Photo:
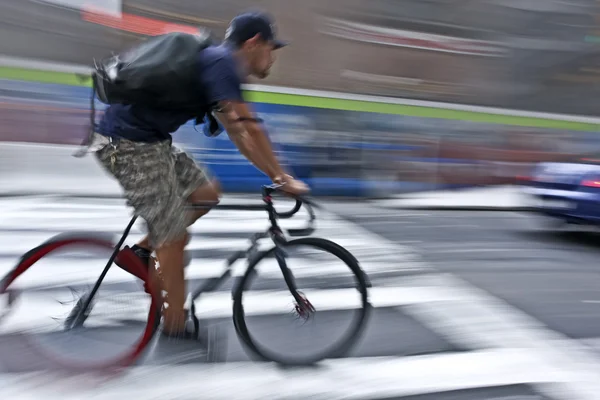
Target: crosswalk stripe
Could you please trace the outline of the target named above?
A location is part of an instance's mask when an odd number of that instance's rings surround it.
[[[562,377],[550,366],[536,364],[536,360],[519,349],[492,349],[467,353],[454,353],[403,358],[384,357],[326,360],[320,369],[282,370],[272,365],[252,362],[241,362],[211,365],[193,364],[166,368],[150,366],[133,368],[125,377],[104,383],[100,386],[87,384],[84,376],[62,380],[46,375],[8,375],[1,380],[0,393],[4,399],[8,396],[40,396],[45,399],[85,399],[104,400],[128,397],[143,400],[166,398],[209,398],[215,400],[313,399],[344,400],[374,399],[434,393],[463,389],[551,382]],[[151,385],[139,384],[142,382],[157,382]]]
[[[89,224],[94,231],[111,231],[118,232],[124,228],[125,220],[119,222],[119,216],[126,216],[128,209],[121,205],[113,205],[78,203],[59,204],[50,202],[34,205],[45,208],[43,212],[28,209],[11,213],[10,218],[1,225],[4,231],[0,231],[0,274],[7,273],[22,254],[57,234],[70,230],[80,230],[85,219],[90,220],[90,214],[99,220]],[[237,250],[246,249],[249,243],[248,238],[215,238],[216,234],[234,235],[238,233],[250,234],[266,230],[268,222],[260,212],[221,211],[207,216],[191,228],[193,236],[187,248],[195,256],[186,273],[188,279],[205,279],[219,276],[223,271],[225,258]],[[363,269],[368,273],[416,270],[422,268],[412,254],[392,251],[389,246],[365,237],[358,237],[344,228],[344,223],[335,216],[327,215],[325,219],[317,222],[317,236],[328,238],[345,247],[359,260]],[[91,258],[86,263],[79,260],[58,258],[60,254],[54,254],[41,262],[44,267],[36,266],[21,277],[18,283],[26,287],[43,285],[48,286],[89,283],[93,282],[105,264],[105,260]],[[349,272],[339,260],[329,255],[317,262],[306,260],[289,260],[297,277],[343,275],[349,276]],[[261,276],[280,278],[281,272],[276,264],[268,260],[261,263]],[[126,282],[132,279],[126,274],[116,268],[110,272],[105,281],[109,283]],[[6,231],[24,226],[30,226],[35,229],[49,229],[45,231],[13,232]],[[144,234],[136,229],[129,236],[127,243],[137,242]],[[274,246],[268,238],[259,242],[258,250],[265,250]],[[244,272],[245,263],[242,259],[233,272],[234,277]],[[303,221],[283,221],[282,225],[302,227]],[[82,219],[68,219],[73,215],[79,215]],[[245,220],[239,216],[249,216]],[[119,235],[115,233],[114,238],[118,239]],[[102,256],[108,258],[109,252]]]
[[[103,218],[92,220],[79,221],[66,218],[53,220],[47,219],[40,220],[10,219],[2,222],[2,229],[6,231],[18,231],[27,228],[34,228],[41,231],[53,232],[76,231],[92,231],[123,232],[128,224],[127,220],[118,220]],[[254,233],[263,232],[270,226],[267,220],[246,220],[240,219],[223,222],[223,220],[217,221],[202,220],[190,227],[191,233],[209,235],[213,233],[225,232],[230,234],[245,233],[249,236]],[[341,228],[337,221],[323,220],[317,222],[315,226],[321,236],[325,236],[325,232],[339,232]],[[305,228],[306,222],[299,220],[280,222],[280,226],[283,230]],[[147,232],[143,222],[136,222],[132,228],[132,232]]]
[[[37,287],[47,287],[59,285],[78,284],[93,284],[104,268],[107,260],[92,261],[83,259],[52,258],[35,265],[16,279],[11,287],[23,289]],[[290,258],[286,261],[297,279],[314,276],[335,276],[351,278],[353,273],[339,261],[320,262],[316,264],[297,258]],[[202,259],[192,261],[186,269],[186,279],[205,279],[219,277],[225,270],[225,262],[221,259]],[[282,273],[275,259],[266,259],[261,262],[257,269],[261,278],[274,278],[279,279],[283,282]],[[368,262],[361,266],[366,273],[387,272],[395,272],[407,270],[414,271],[410,267],[392,266],[385,262]],[[134,278],[122,269],[112,266],[103,282],[107,283],[132,282]],[[239,262],[233,266],[231,273],[233,277],[239,277],[245,273],[247,266],[245,262]],[[14,268],[14,262],[3,262],[0,257],[0,276],[4,276]]]
[[[12,312],[0,322],[0,334],[6,334],[32,328],[56,330],[60,327],[53,321],[42,316],[66,316],[72,308],[74,304],[62,304],[51,299],[66,301],[72,299],[70,291],[62,289],[41,294],[31,292],[19,297]],[[462,296],[442,288],[418,287],[373,287],[369,292],[369,301],[374,308],[400,307],[415,304],[460,301]],[[277,290],[255,290],[245,292],[243,300],[246,315],[272,315],[287,314],[292,311],[293,299],[289,291]],[[345,311],[360,308],[360,293],[354,288],[344,288],[342,289],[307,289],[302,291],[318,311]],[[200,298],[195,301],[198,318],[229,318],[232,314],[232,299],[230,291],[204,293]],[[127,315],[112,315],[108,308],[105,312],[116,318],[123,317],[137,321],[146,321],[149,297],[140,291],[136,294],[132,293],[123,294],[123,300],[127,305]],[[105,291],[99,297],[99,301],[116,297],[120,293]],[[104,310],[100,306],[96,312],[102,314]]]
[[[12,233],[8,233],[0,231],[0,256],[3,254],[10,254],[21,255],[27,251],[42,244],[42,243],[61,233],[59,230],[52,232],[24,232],[16,234]],[[188,250],[225,249],[230,249],[232,253],[238,250],[247,248],[249,244],[249,238],[244,239],[240,238],[220,239],[216,239],[208,235],[198,234],[194,234],[187,247]],[[353,236],[347,236],[339,235],[333,238],[333,241],[345,247],[356,249],[370,249],[381,252],[390,251],[390,247],[377,242],[373,242]],[[137,242],[144,237],[144,233],[132,233],[127,238],[126,243],[133,243]],[[263,239],[259,242],[261,251],[273,247],[273,242],[269,239]],[[115,234],[114,237],[115,243],[119,236]],[[396,252],[395,257],[404,257]],[[321,236],[323,237],[331,240],[331,237]]]
[[[106,210],[86,210],[83,213],[80,209],[70,210],[72,209],[58,210],[49,209],[41,211],[36,209],[35,216],[28,210],[19,209],[11,212],[5,217],[5,221],[14,220],[24,220],[39,219],[58,220],[62,219],[75,220],[88,220],[93,221],[97,219],[110,218],[126,223],[127,220],[131,219],[133,215],[130,211],[124,210],[116,210],[112,211]],[[223,221],[224,220],[250,220],[263,222],[267,222],[267,213],[263,211],[233,211],[226,210],[222,211],[213,211],[205,216],[203,220]],[[299,213],[294,218],[296,219],[305,218],[306,214]]]
[[[541,361],[539,352],[511,348],[494,342],[496,349],[419,357],[346,358],[325,361],[318,370],[278,370],[267,364],[245,362],[210,365],[194,364],[182,366],[136,367],[125,377],[91,390],[75,390],[73,386],[58,380],[51,381],[59,390],[32,387],[36,379],[20,375],[0,375],[0,398],[19,394],[19,398],[104,399],[131,397],[138,399],[164,398],[259,399],[377,399],[473,388],[574,381],[568,371]],[[112,232],[117,239],[131,217],[131,209],[116,201],[107,202],[87,200],[65,202],[49,199],[11,208],[0,220],[0,274],[12,267],[19,255],[56,234],[72,230]],[[43,292],[30,292],[21,308],[0,323],[0,335],[34,327],[50,332],[60,328],[55,321],[45,321],[39,314],[68,312],[73,305],[48,302],[55,293],[69,297],[70,292],[59,286],[95,280],[104,264],[101,260],[54,259],[45,263],[47,267],[25,274],[24,285],[51,287]],[[265,212],[214,210],[191,228],[193,236],[188,248],[196,256],[185,273],[189,279],[204,279],[218,276],[223,270],[224,260],[216,256],[248,247],[246,236],[263,231],[269,226]],[[442,335],[455,336],[469,330],[446,326],[454,306],[476,301],[465,293],[424,279],[386,278],[370,290],[370,301],[375,308],[398,308]],[[330,239],[351,251],[368,274],[393,273],[409,269],[426,270],[418,256],[409,247],[396,245],[371,234],[327,212],[319,212],[314,236]],[[272,289],[270,285],[245,293],[244,304],[247,315],[266,316],[288,314],[294,301],[284,288],[280,270],[273,259],[261,269],[260,277],[280,280],[282,285]],[[357,306],[359,297],[357,291],[328,281],[320,286],[302,288],[318,311],[344,312]],[[199,318],[232,318],[231,286],[220,291],[204,294],[195,302]],[[289,261],[298,277],[331,278],[340,267],[320,259],[300,258]],[[146,318],[147,296],[140,291],[137,296],[126,295],[127,319],[142,321]],[[101,298],[114,293],[111,299],[116,301],[118,284],[132,280],[127,273],[114,268],[109,274]],[[116,326],[119,322],[108,306],[96,320],[104,326]],[[305,217],[302,213],[293,219],[281,221],[282,227],[304,227]],[[126,242],[131,244],[142,237],[146,227],[139,222]],[[478,314],[474,319],[462,318],[463,322],[476,325],[487,321]],[[234,269],[234,276],[238,276],[245,270],[245,262],[240,262]],[[150,387],[138,383],[154,378],[159,383]],[[263,240],[259,249],[271,248],[271,242]],[[482,339],[474,336],[464,339],[472,344]],[[46,371],[36,382],[48,377]],[[280,209],[291,208],[291,201]]]
[[[48,219],[33,220],[19,219],[17,218],[4,221],[2,224],[3,229],[8,230],[14,229],[16,230],[21,229],[25,226],[29,227],[33,226],[41,230],[50,230],[59,232],[76,230],[117,232],[124,231],[128,223],[127,219],[120,221],[115,219],[99,218],[96,220],[91,220],[79,221],[67,218],[62,218],[54,220]],[[264,231],[269,227],[267,219],[262,222],[255,220],[239,220],[232,224],[226,224],[222,222],[210,224],[205,220],[197,223],[190,228],[191,232],[209,234],[212,232],[241,232],[250,234]],[[145,227],[140,223],[136,223],[131,230],[134,232],[146,232]],[[304,226],[301,222],[294,225],[282,225],[283,228],[300,228]]]

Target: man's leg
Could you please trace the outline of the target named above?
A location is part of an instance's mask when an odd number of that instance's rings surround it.
[[[186,315],[184,308],[186,289],[184,273],[184,260],[183,260],[186,238],[183,236],[179,238],[156,248],[156,253],[160,266],[160,281],[158,285],[167,292],[167,297],[165,298],[166,306],[163,313],[164,321],[164,326],[163,331],[169,335],[173,335],[184,331]]]
[[[197,188],[188,196],[187,200],[188,204],[200,204],[198,203],[214,204],[218,204],[221,194],[220,187],[217,180],[213,178],[213,180]],[[189,212],[189,226],[193,225],[198,219],[207,214],[210,210],[210,208],[203,209],[199,208]],[[139,247],[152,253],[155,249],[150,245],[148,235],[147,235],[135,244]]]
[[[160,249],[156,251],[160,266],[160,276],[167,295],[167,300],[169,307],[165,312],[165,330],[170,330],[167,325],[167,319],[171,320],[177,332],[183,327],[185,314],[183,308],[186,293],[183,265],[184,261],[183,256],[185,247],[190,238],[188,232],[180,243],[177,243],[177,249]],[[181,199],[185,199],[187,205],[197,203],[214,204],[218,203],[220,195],[220,189],[216,180],[209,180],[206,170],[200,167],[184,152],[173,146],[171,150],[175,161],[175,169],[178,181],[178,195]],[[210,208],[186,210],[187,226],[191,225],[201,217],[209,212]],[[174,260],[183,268],[169,271],[163,268],[163,259],[170,261],[173,252],[173,257],[181,257]],[[175,290],[175,298],[172,298],[171,290]],[[177,309],[170,309],[173,305],[177,305]]]
[[[186,209],[186,199],[181,197],[181,193],[190,189],[181,188],[176,165],[177,161],[168,142],[154,143],[137,143],[121,140],[115,148],[108,146],[97,152],[97,157],[107,170],[118,180],[124,191],[129,204],[135,209],[136,213],[146,221],[148,228],[148,243],[157,253],[164,279],[163,286],[169,295],[164,315],[165,319],[165,331],[169,333],[179,332],[184,327],[184,319],[185,283],[183,277],[183,252],[190,218]]]
[[[206,204],[215,204],[219,202],[220,192],[218,181],[214,180],[197,187],[187,198],[187,204],[194,204],[202,203]],[[169,295],[169,291],[165,289],[163,267],[155,268],[154,260],[150,257],[149,262],[149,271],[152,293],[162,293],[162,290],[167,291],[167,295],[162,299],[167,302],[174,302],[178,304],[182,301],[178,294],[173,297]],[[173,249],[171,247],[156,251],[157,257],[161,266],[162,266],[161,259],[170,259],[172,252],[179,254],[179,246],[183,246],[181,250],[182,257],[181,261],[182,265],[186,265],[185,246],[189,242],[190,236],[188,232],[183,240],[183,244],[179,243],[173,245],[178,247]],[[188,227],[210,211],[210,208],[188,211]],[[148,256],[154,250],[150,245],[148,235],[137,243],[138,248],[143,248],[148,252]],[[199,181],[189,180],[182,179],[179,183],[183,186],[193,187]],[[175,286],[176,290],[185,294],[185,286]],[[171,280],[184,280],[184,277],[178,276],[170,277]],[[178,319],[184,314],[180,313],[176,318]],[[190,168],[198,168],[192,165]],[[181,262],[178,259],[177,263]]]

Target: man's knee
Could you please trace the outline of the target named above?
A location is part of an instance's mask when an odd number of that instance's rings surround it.
[[[188,202],[192,204],[205,204],[209,207],[203,208],[199,208],[194,211],[194,221],[209,212],[211,208],[218,204],[220,200],[222,194],[219,182],[215,179],[216,180],[211,181],[206,184],[201,186],[194,191],[188,198]]]

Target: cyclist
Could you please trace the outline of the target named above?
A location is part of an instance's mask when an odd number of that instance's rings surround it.
[[[200,339],[198,321],[185,311],[184,249],[190,237],[186,229],[209,210],[196,211],[184,210],[188,203],[210,202],[216,204],[221,196],[218,184],[184,152],[172,146],[172,134],[193,117],[187,113],[147,108],[140,105],[113,104],[107,108],[93,136],[92,150],[101,164],[119,183],[129,204],[147,223],[148,235],[132,247],[126,246],[119,253],[114,263],[127,271],[127,260],[137,256],[149,269],[154,293],[161,293],[160,287],[168,294],[163,300],[168,304],[163,310],[163,334],[171,337],[193,339]],[[198,56],[198,82],[203,89],[207,105],[215,105],[213,114],[222,125],[229,137],[244,156],[275,183],[285,183],[284,190],[292,194],[301,194],[309,191],[307,186],[287,173],[277,161],[266,133],[254,115],[250,106],[242,99],[241,82],[251,75],[261,79],[268,77],[275,58],[273,53],[287,44],[276,39],[273,22],[267,14],[256,12],[240,14],[231,21],[223,43],[203,49]],[[152,255],[155,250],[160,272],[155,271]],[[189,316],[194,324],[185,324]]]

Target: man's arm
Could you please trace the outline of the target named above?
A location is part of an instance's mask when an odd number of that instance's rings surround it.
[[[235,101],[228,101],[219,103],[219,111],[214,114],[223,125],[232,141],[244,156],[273,181],[283,180],[286,173],[281,166],[274,154],[272,146],[267,134],[262,128],[260,124],[256,121],[247,104]]]
[[[208,55],[202,62],[203,67],[200,76],[200,81],[205,92],[207,103],[218,105],[214,114],[224,127],[232,141],[245,157],[272,180],[277,183],[286,183],[286,190],[297,194],[306,192],[308,188],[302,182],[294,180],[291,176],[287,175],[275,157],[270,141],[261,124],[253,120],[254,116],[244,99],[242,94],[240,77],[233,57],[217,52],[213,53],[203,53]]]

